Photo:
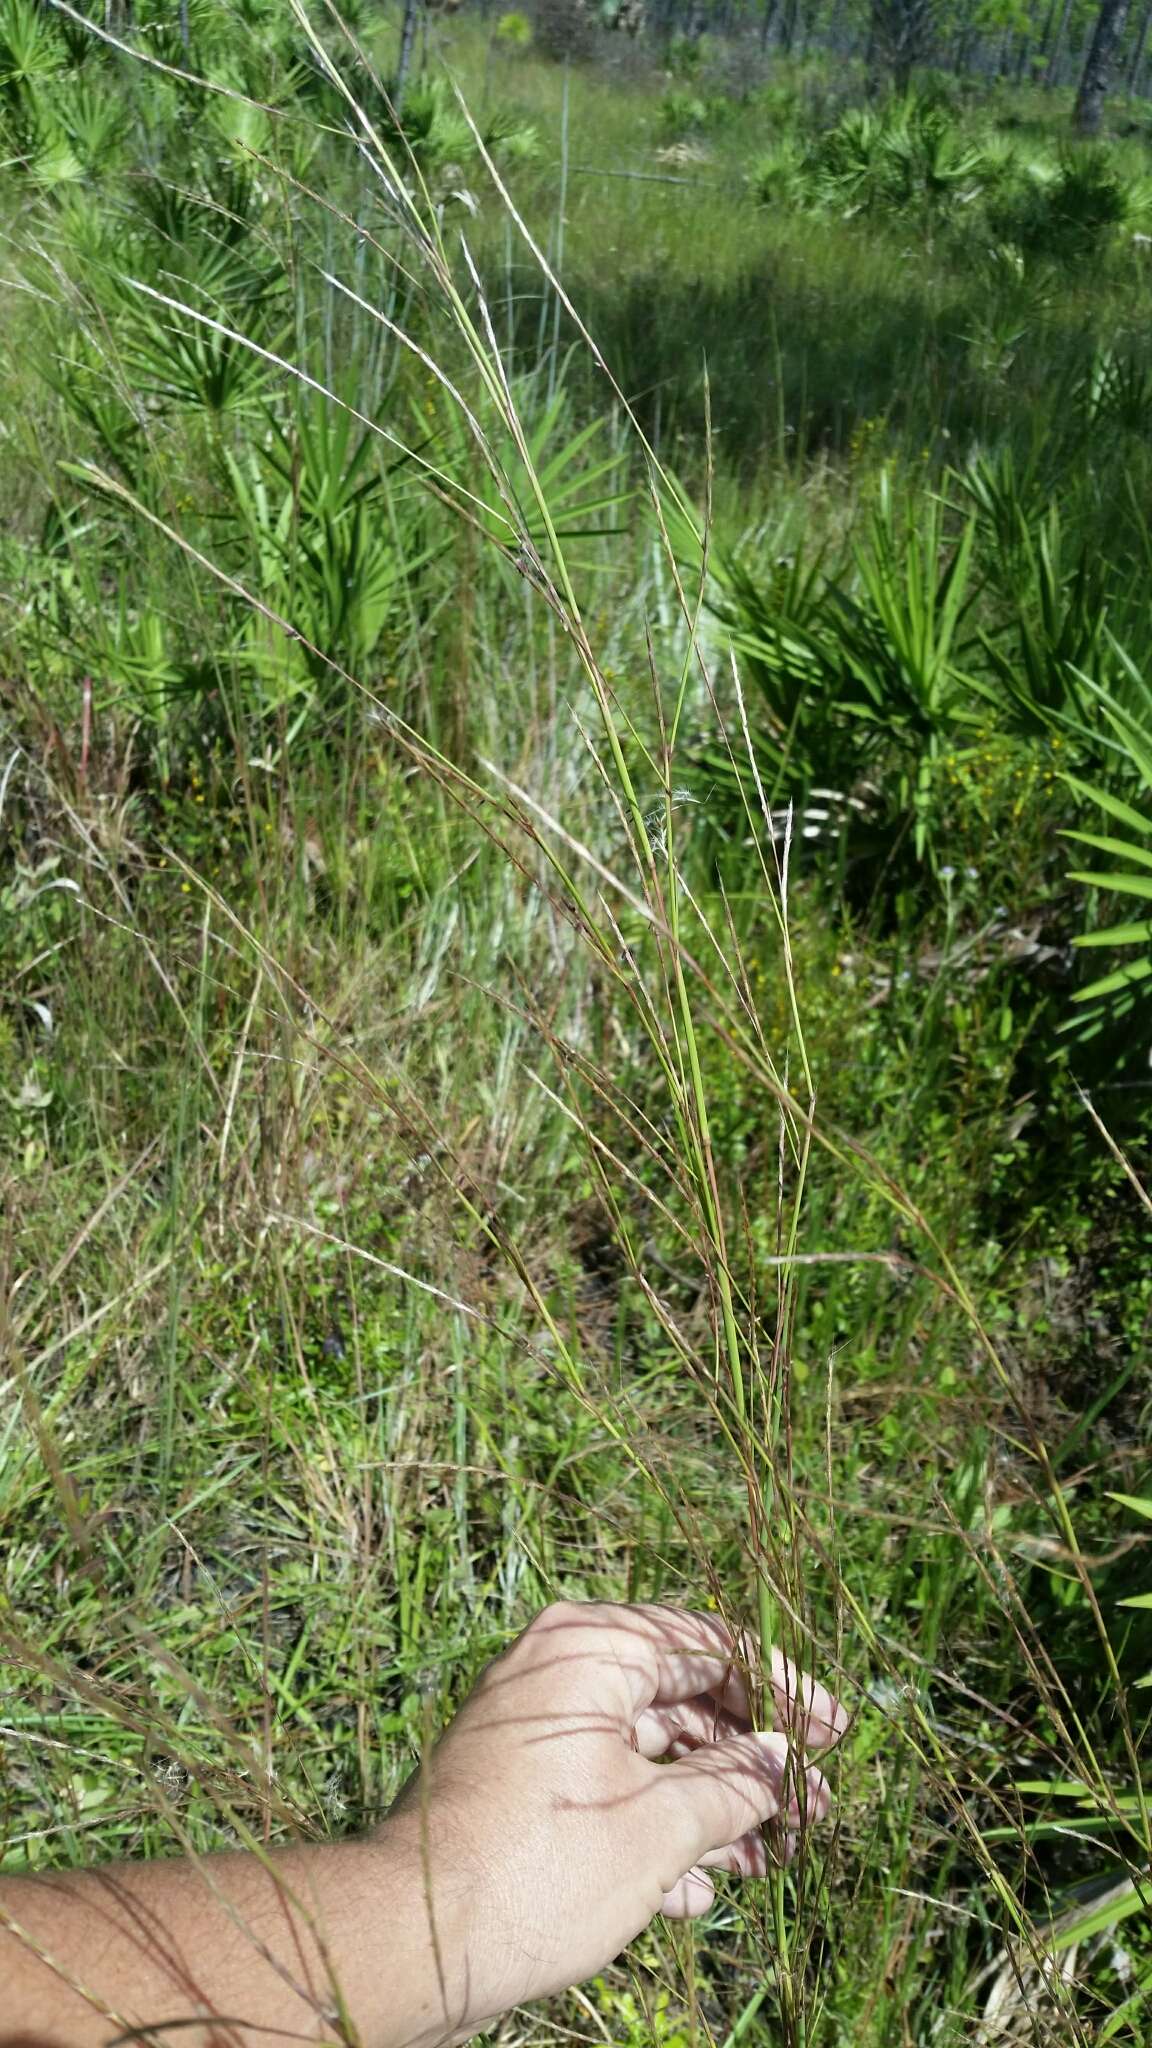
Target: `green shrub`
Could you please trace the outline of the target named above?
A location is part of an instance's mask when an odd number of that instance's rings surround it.
[[[821,139],[813,153],[813,184],[826,202],[847,213],[919,210],[938,211],[979,191],[984,162],[982,149],[964,142],[949,111],[934,99],[909,98],[879,112],[869,108],[849,109]]]
[[[749,191],[758,204],[769,207],[803,204],[810,192],[804,154],[791,140],[786,140],[754,161],[748,175]]]
[[[700,74],[704,60],[705,46],[703,38],[679,34],[673,37],[669,45],[667,57],[668,69],[674,78],[684,81],[694,81]]]
[[[511,11],[501,16],[494,31],[495,40],[507,49],[520,50],[528,48],[534,39],[532,25],[527,15],[517,11]]]
[[[1069,878],[1108,903],[1118,898],[1121,917],[1104,917],[1075,942],[1082,948],[1103,949],[1121,956],[1118,963],[1080,988],[1075,996],[1078,1011],[1066,1028],[1085,1039],[1120,1030],[1128,1038],[1129,1050],[1139,1050],[1146,1066],[1152,1023],[1148,1000],[1152,969],[1152,733],[1145,724],[1103,695],[1096,711],[1111,739],[1114,764],[1110,784],[1090,785],[1068,777],[1073,792],[1096,811],[1104,831],[1072,830],[1063,835],[1103,859],[1099,866],[1073,871]]]
[[[1004,240],[1014,242],[1030,256],[1060,261],[1083,259],[1102,253],[1130,215],[1132,198],[1127,185],[1106,149],[1097,148],[1064,155],[1054,172],[1042,164],[1030,165],[1022,180],[1001,193],[988,211],[994,231]]]
[[[734,116],[734,104],[726,95],[681,89],[669,91],[660,102],[658,116],[661,131],[671,139],[679,139],[692,134],[717,130],[729,124]]]

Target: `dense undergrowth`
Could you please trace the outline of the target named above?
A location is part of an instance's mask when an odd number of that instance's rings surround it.
[[[852,1703],[835,1834],[788,1878],[788,1970],[772,1971],[771,1900],[732,1893],[703,1932],[664,1931],[570,2005],[509,2022],[508,2038],[866,2044],[1144,2039],[1149,1838],[1141,1755],[1148,1571],[1138,1501],[1147,1490],[1148,899],[1152,894],[1147,167],[1139,137],[1071,158],[1028,96],[954,106],[940,90],[860,114],[855,86],[810,68],[718,115],[706,80],[559,70],[464,21],[442,32],[476,126],[435,71],[408,91],[404,148],[371,61],[390,62],[394,25],[365,18],[362,50],[280,8],[191,6],[188,43],[142,8],[129,44],[13,0],[0,13],[5,195],[0,666],[4,689],[0,1120],[9,1167],[2,1436],[5,1860],[18,1868],[355,1825],[380,1811],[478,1665],[553,1594],[708,1601],[768,1624]]]

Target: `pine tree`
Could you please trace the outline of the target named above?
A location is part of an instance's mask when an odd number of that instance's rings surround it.
[[[1073,124],[1075,132],[1083,136],[1093,136],[1099,132],[1105,99],[1126,25],[1130,0],[1101,0],[1100,6],[1074,109]]]

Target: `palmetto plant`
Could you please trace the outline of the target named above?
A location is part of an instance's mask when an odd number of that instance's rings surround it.
[[[1013,589],[1027,556],[1037,526],[1045,508],[1045,496],[1034,461],[1021,463],[1010,446],[991,451],[976,450],[963,469],[952,474],[963,511],[977,511],[983,535],[989,540],[989,575],[1008,592]]]
[[[180,9],[151,5],[136,8],[135,33],[146,52],[177,68],[218,79],[229,77],[232,83],[262,99],[277,91],[281,73],[299,59],[298,39],[293,35],[290,10],[267,5],[265,0],[231,0],[224,6],[217,0],[186,0]]]
[[[1021,463],[1008,448],[994,454],[977,456],[951,478],[961,506],[975,509],[989,601],[978,633],[989,713],[1004,728],[1037,738],[1059,730],[1095,756],[1100,752],[1092,734],[1099,686],[1121,690],[1127,660],[1108,627],[1115,606],[1128,630],[1139,632],[1146,616],[1145,579],[1087,542],[1074,506],[1068,514],[1046,494],[1035,456]]]
[[[126,96],[93,70],[81,69],[95,41],[70,22],[63,33],[64,16],[58,18],[31,0],[0,0],[0,126],[34,182],[44,189],[62,188],[93,174],[106,172],[118,158],[132,117]]]
[[[975,594],[969,580],[975,527],[969,520],[954,539],[946,532],[946,511],[939,499],[930,500],[929,510],[897,509],[890,474],[883,474],[864,543],[856,554],[860,593],[854,601],[840,595],[849,624],[841,623],[838,636],[845,671],[863,692],[856,707],[863,718],[881,717],[896,730],[924,740],[936,737],[968,706],[967,683],[958,663],[966,646],[965,625]]]
[[[58,298],[61,275],[71,279],[69,321],[51,353],[64,364],[76,361],[82,385],[72,409],[83,412],[97,385],[132,389],[135,416],[165,411],[200,412],[218,419],[251,411],[264,400],[273,368],[259,350],[275,350],[288,334],[288,282],[283,262],[268,237],[258,235],[268,199],[249,163],[211,159],[197,142],[170,174],[136,179],[112,234],[108,215],[78,191],[57,204],[44,272],[46,304]],[[97,72],[60,95],[60,134],[96,169],[102,154],[114,164],[129,116]]]
[[[1152,1521],[1152,1499],[1119,1493],[1111,1493],[1109,1497],[1146,1520]],[[1152,1610],[1152,1590],[1129,1596],[1120,1603],[1124,1607],[1144,1611]],[[1137,1689],[1147,1689],[1152,1686],[1152,1670],[1136,1680]]]
[[[836,677],[825,659],[818,628],[826,613],[828,579],[823,552],[806,555],[801,544],[783,551],[784,534],[778,533],[755,548],[718,549],[713,556],[709,606],[720,623],[743,682],[747,704],[746,738],[734,726],[721,737],[705,732],[692,751],[693,792],[702,803],[701,829],[721,859],[726,845],[741,847],[740,862],[745,862],[750,823],[759,803],[755,783],[769,806],[772,834],[794,830],[797,841],[825,847],[840,836],[846,816],[863,808],[854,792],[866,768],[868,754],[851,722],[839,714]]]
[[[66,66],[67,52],[53,20],[34,0],[2,0],[0,7],[0,102],[8,114],[20,114],[40,87],[54,81]]]
[[[137,477],[145,430],[146,410],[126,388],[121,374],[83,330],[74,330],[63,337],[52,336],[41,366],[42,374],[57,393],[69,415],[91,434],[101,455],[131,482]]]
[[[828,201],[852,211],[866,207],[881,186],[884,125],[882,116],[871,107],[849,109],[819,143],[813,157],[814,180],[817,191]]]
[[[1050,188],[1052,231],[1061,253],[1085,254],[1101,246],[1112,232],[1123,224],[1132,209],[1133,195],[1122,173],[1106,150],[1069,152],[1061,161],[1058,177]]]
[[[809,194],[810,178],[808,160],[794,138],[786,138],[754,160],[748,172],[749,189],[757,203],[768,207],[802,203]]]
[[[996,232],[1035,257],[1060,261],[1099,255],[1131,212],[1137,197],[1105,149],[1083,149],[1063,156],[1055,167],[1040,159],[1021,167],[1020,178],[997,193],[989,211]]]
[[[761,778],[770,797],[805,792],[816,782],[856,776],[852,741],[843,721],[838,721],[835,681],[822,657],[819,629],[827,580],[822,552],[807,558],[799,547],[779,555],[759,575],[744,551],[720,551],[714,561],[713,609],[727,628],[730,644],[755,692],[759,710],[756,733]],[[709,767],[723,774],[724,761],[709,761]]]
[[[263,439],[243,452],[221,451],[227,499],[218,521],[225,552],[247,589],[300,636],[298,644],[285,643],[283,631],[242,604],[237,619],[240,657],[253,676],[264,709],[323,686],[325,704],[340,692],[333,665],[364,682],[373,671],[384,636],[413,592],[443,536],[428,537],[427,501],[381,472],[377,442],[343,409],[302,397],[289,422],[268,414]]]
[[[1023,519],[1013,544],[1011,585],[1006,600],[1007,617],[1000,631],[980,635],[992,676],[1000,689],[1000,711],[1004,724],[1035,734],[1085,718],[1090,690],[1086,677],[1101,682],[1112,657],[1107,631],[1108,601],[1111,572],[1108,564],[1083,541],[1068,566],[1059,510],[1054,504],[1033,524]]]
[[[1102,692],[1098,694],[1099,714],[1113,735],[1114,755],[1123,775],[1122,794],[1112,787],[1068,776],[1069,785],[1082,801],[1104,813],[1105,831],[1069,830],[1064,836],[1101,857],[1102,865],[1072,871],[1070,879],[1098,894],[1126,899],[1138,914],[1085,931],[1075,942],[1079,947],[1116,949],[1137,954],[1076,992],[1077,1015],[1067,1027],[1083,1039],[1098,1037],[1107,1027],[1130,1026],[1137,1012],[1146,1006],[1152,978],[1152,731]]]
[[[411,83],[404,94],[402,115],[398,118],[389,100],[378,111],[380,131],[389,141],[399,163],[406,161],[428,177],[449,164],[464,165],[477,154],[477,135],[462,112],[452,88],[444,78],[434,76]],[[537,146],[536,131],[527,122],[498,110],[480,131],[482,144],[494,157],[514,160],[532,156]]]
[[[1147,434],[1152,426],[1152,368],[1133,354],[1113,347],[1101,347],[1094,352],[1077,394],[1088,424],[1093,430],[1112,428],[1125,433]]]
[[[130,381],[156,407],[203,412],[216,418],[253,411],[263,402],[275,374],[266,352],[275,353],[286,343],[290,331],[285,274],[274,255],[250,236],[251,175],[241,167],[220,175],[218,201],[211,207],[182,193],[155,193],[155,233],[137,240],[129,255],[134,268],[100,286],[118,326],[118,348]]]
[[[857,553],[858,591],[838,594],[832,654],[842,678],[839,693],[845,712],[895,745],[899,767],[899,797],[912,813],[915,850],[923,858],[932,837],[937,768],[952,734],[979,721],[981,697],[966,663],[974,645],[969,618],[976,590],[971,578],[975,524],[970,519],[954,539],[947,532],[945,507],[935,498],[918,520],[911,508],[899,514],[885,474],[864,546]]]
[[[250,161],[197,160],[179,181],[160,177],[146,181],[133,198],[133,218],[141,230],[134,240],[134,257],[143,274],[153,280],[159,272],[194,279],[204,288],[213,287],[222,295],[241,298],[262,278],[268,283],[276,266],[266,250],[249,249],[246,270],[240,254],[242,245],[251,242],[263,221],[269,200]]]
[[[850,109],[818,143],[812,155],[813,188],[828,203],[851,214],[877,209],[937,211],[979,188],[984,160],[980,146],[962,141],[950,112],[932,99],[912,95],[879,112],[871,108]]]
[[[85,177],[85,166],[70,137],[52,118],[28,126],[25,167],[33,184],[46,192],[78,184]]]
[[[4,155],[38,174],[38,181],[48,186],[81,176],[81,167],[54,113],[51,94],[66,66],[66,51],[47,13],[29,0],[0,0],[0,130]]]
[[[478,515],[487,538],[507,547],[528,540],[536,551],[547,547],[550,527],[557,540],[589,539],[620,531],[620,516],[631,499],[619,446],[607,445],[606,422],[600,417],[576,424],[571,399],[562,379],[550,395],[544,378],[529,375],[511,380],[510,388],[522,422],[522,440],[501,441],[496,473],[487,469],[478,489],[474,480],[472,515]],[[462,477],[469,462],[470,444],[455,420],[445,429],[453,450],[447,465],[451,475]]]
[[[936,210],[978,190],[985,164],[980,146],[963,142],[957,135],[950,115],[941,107],[913,100],[905,103],[890,120],[883,141],[887,194],[894,205]]]
[[[145,181],[132,200],[132,238],[121,265],[134,276],[174,294],[177,279],[192,288],[201,307],[210,303],[243,311],[247,304],[287,295],[282,256],[267,232],[271,190],[250,160],[197,149],[179,177],[158,177]]]
[[[130,112],[123,98],[104,80],[86,77],[72,83],[66,92],[55,96],[57,117],[86,172],[107,172],[120,158],[129,128]]]
[[[201,319],[189,318],[185,307],[146,306],[122,344],[123,359],[137,389],[157,407],[203,413],[216,419],[255,411],[264,401],[274,381],[273,367],[250,347],[253,338],[271,350],[286,337],[287,328],[272,323],[270,304],[260,295],[243,306],[242,335],[210,308]]]
[[[877,759],[885,759],[889,812],[909,819],[918,856],[925,856],[932,840],[937,766],[956,730],[977,723],[984,701],[966,663],[977,645],[970,618],[975,593],[972,569],[975,521],[969,518],[955,535],[948,532],[946,507],[937,500],[919,520],[897,507],[888,475],[884,475],[864,535],[849,561],[827,573],[821,560],[794,555],[758,578],[746,559],[720,556],[714,607],[728,629],[734,650],[758,688],[763,714],[756,738],[763,757],[762,778],[770,795],[800,797],[817,785],[850,792]]]

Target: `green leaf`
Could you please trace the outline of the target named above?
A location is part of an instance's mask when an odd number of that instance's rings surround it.
[[[1099,2048],[1106,2048],[1106,2044],[1115,2039],[1121,2028],[1133,2018],[1140,2007],[1148,2001],[1149,1987],[1152,1982],[1152,1973],[1145,1972],[1140,1981],[1140,1987],[1123,2001],[1121,2005],[1113,2010],[1098,2036]]]
[[[1120,709],[1114,702],[1102,694],[1102,708],[1109,722],[1120,737],[1124,751],[1140,772],[1147,788],[1152,789],[1152,740],[1140,725]]]
[[[1130,1879],[1118,1884],[1095,1904],[1087,1906],[1083,1914],[1062,1926],[1045,1940],[1045,1945],[1056,1953],[1108,1930],[1137,1914],[1148,1910],[1148,1902]],[[1036,1930],[1044,1940],[1043,1929]]]
[[[1131,1496],[1124,1493],[1108,1491],[1105,1496],[1152,1521],[1152,1498]]]
[[[1012,1788],[1016,1793],[1027,1795],[1091,1799],[1095,1796],[1085,1781],[1075,1780],[1051,1780],[1038,1779],[1032,1780],[1014,1781]]]
[[[1111,837],[1091,834],[1066,829],[1060,836],[1083,843],[1105,853],[1132,860],[1152,869],[1152,849],[1143,847]]]
[[[1152,1610],[1152,1591],[1122,1599],[1117,1604],[1122,1607],[1144,1610]]]
[[[1120,894],[1128,894],[1152,900],[1152,876],[1131,876],[1118,872],[1073,871],[1068,879]]]
[[[1065,775],[1064,780],[1071,789],[1087,801],[1097,805],[1118,821],[1143,835],[1152,832],[1152,819],[1140,813],[1106,790],[1088,785],[1071,775]]]
[[[1028,1823],[1018,1823],[981,1830],[981,1839],[987,1842],[1008,1841],[1013,1842],[1039,1840],[1054,1836],[1064,1840],[1071,1838],[1091,1841],[1108,1832],[1129,1832],[1129,1822],[1124,1816],[1103,1815],[1098,1810],[1087,1814],[1061,1813],[1058,1818]]]
[[[1131,964],[1094,982],[1073,996],[1073,1002],[1082,1003],[1127,988],[1152,976],[1152,962],[1146,960]]]
[[[1152,937],[1152,920],[1117,926],[1077,936],[1072,943],[1078,947],[1122,946],[1142,942]]]

